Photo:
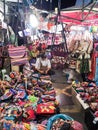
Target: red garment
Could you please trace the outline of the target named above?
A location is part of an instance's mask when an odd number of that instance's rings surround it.
[[[88,79],[93,80],[94,80],[95,76],[96,63],[96,59],[98,56],[98,52],[93,52],[91,60],[91,71],[89,75],[88,74]]]
[[[47,47],[45,43],[42,43],[42,49],[46,49]]]
[[[39,114],[54,114],[55,112],[55,110],[54,103],[50,103],[48,102],[46,103],[42,103],[37,105],[37,109],[36,113]]]

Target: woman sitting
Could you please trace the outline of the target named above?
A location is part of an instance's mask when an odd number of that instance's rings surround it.
[[[36,59],[35,70],[41,74],[47,74],[51,75],[51,63],[49,59],[47,58],[45,54],[41,54],[41,56]]]

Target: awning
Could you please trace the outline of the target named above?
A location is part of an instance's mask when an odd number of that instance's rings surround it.
[[[76,10],[78,11],[74,11],[62,12],[60,17],[59,15],[58,21],[61,22],[69,24],[73,23],[71,24],[75,24],[90,25],[94,25],[92,24],[97,25],[98,25],[98,13],[92,12],[93,11],[90,12],[86,11],[82,12],[81,10]]]
[[[67,23],[72,24],[70,23],[75,24],[90,25],[98,25],[98,2],[97,0],[93,1],[87,0],[87,1],[91,3],[85,3],[86,0],[85,0],[84,0],[84,4],[82,0],[82,7],[81,4],[81,1],[79,6],[79,2],[77,2],[76,6],[69,8],[63,9],[65,10],[60,10],[60,14],[58,18],[58,21],[61,22],[65,23],[69,24]],[[56,16],[58,15],[54,15],[54,18],[58,17]],[[79,7],[81,6],[81,8]]]

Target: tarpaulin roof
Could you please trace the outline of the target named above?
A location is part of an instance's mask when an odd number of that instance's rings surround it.
[[[63,3],[64,5],[66,1],[65,0],[61,0],[56,0],[56,2],[58,1],[58,5],[59,4],[60,4],[60,8],[59,5],[58,6],[59,10],[58,8],[59,11],[57,12],[56,12],[52,10],[51,11],[51,6],[54,6],[55,0],[53,0],[52,1],[52,2],[51,4],[51,0],[49,0],[48,1],[48,12],[51,14],[52,14],[51,16],[56,18],[57,16],[58,18],[58,20],[64,23],[68,23],[79,24],[87,25],[98,24],[98,0],[77,0],[73,2],[75,2],[74,6],[63,8],[62,7]],[[44,2],[46,2],[46,0],[42,0],[42,4],[41,2],[42,6],[43,8],[42,9],[41,11],[45,9],[47,9],[47,7],[46,5],[45,4]],[[36,0],[33,1],[32,6],[33,4],[36,7],[38,3],[39,0],[36,1]],[[59,12],[60,12],[59,18],[57,13]],[[50,12],[49,12],[49,8],[50,8]],[[33,0],[30,0],[28,1],[32,1]],[[35,3],[34,1],[35,1],[37,2]],[[41,9],[41,4],[40,7]],[[44,7],[43,6],[46,6],[46,7]],[[23,0],[25,1],[27,0]]]
[[[54,13],[56,12],[55,11],[50,9],[55,8],[51,6],[54,6],[56,2],[61,5],[60,8],[60,13],[59,20],[62,22],[67,23],[82,24],[97,24],[98,22],[98,13],[97,15],[98,9],[98,0],[67,0],[69,1],[65,0],[67,1],[63,0],[22,0],[22,2],[23,2],[25,6],[34,6],[36,7],[39,2],[38,1],[42,2],[41,3],[40,7],[42,10],[40,11],[44,10],[44,5],[46,10],[49,6],[48,11],[51,11],[48,13],[52,13],[56,15],[54,15],[51,16],[57,17],[55,16],[58,15]],[[67,5],[68,3],[68,8],[67,6],[64,8],[62,8],[62,5]],[[75,2],[73,2],[74,6],[70,6],[73,4],[71,2],[73,1]],[[48,6],[47,6],[43,3],[45,3],[46,1],[46,3]],[[15,1],[17,0],[13,0],[11,1]],[[8,1],[10,0],[6,0]]]
[[[59,21],[65,23],[81,24],[86,25],[91,25],[95,24],[93,25],[98,25],[98,2],[97,0],[90,2],[92,1],[88,0],[86,2],[88,1],[90,3],[85,3],[85,1],[86,0],[84,0],[84,4],[83,2],[81,8],[80,7],[81,4],[78,4],[78,2],[82,3],[80,1],[77,1],[76,6],[70,8],[66,8],[66,9],[60,11],[60,14],[58,18]]]
[[[79,10],[76,11],[71,11],[65,12],[61,12],[61,16],[59,16],[59,21],[65,23],[82,24],[85,25],[97,24],[98,26],[98,13],[93,12],[91,11],[92,12],[84,11],[83,12]]]

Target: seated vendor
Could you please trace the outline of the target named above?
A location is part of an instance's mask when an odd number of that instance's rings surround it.
[[[50,76],[51,71],[50,73],[51,69],[51,63],[49,59],[48,59],[44,53],[42,54],[41,55],[41,56],[36,59],[35,70],[41,74],[49,74]]]

